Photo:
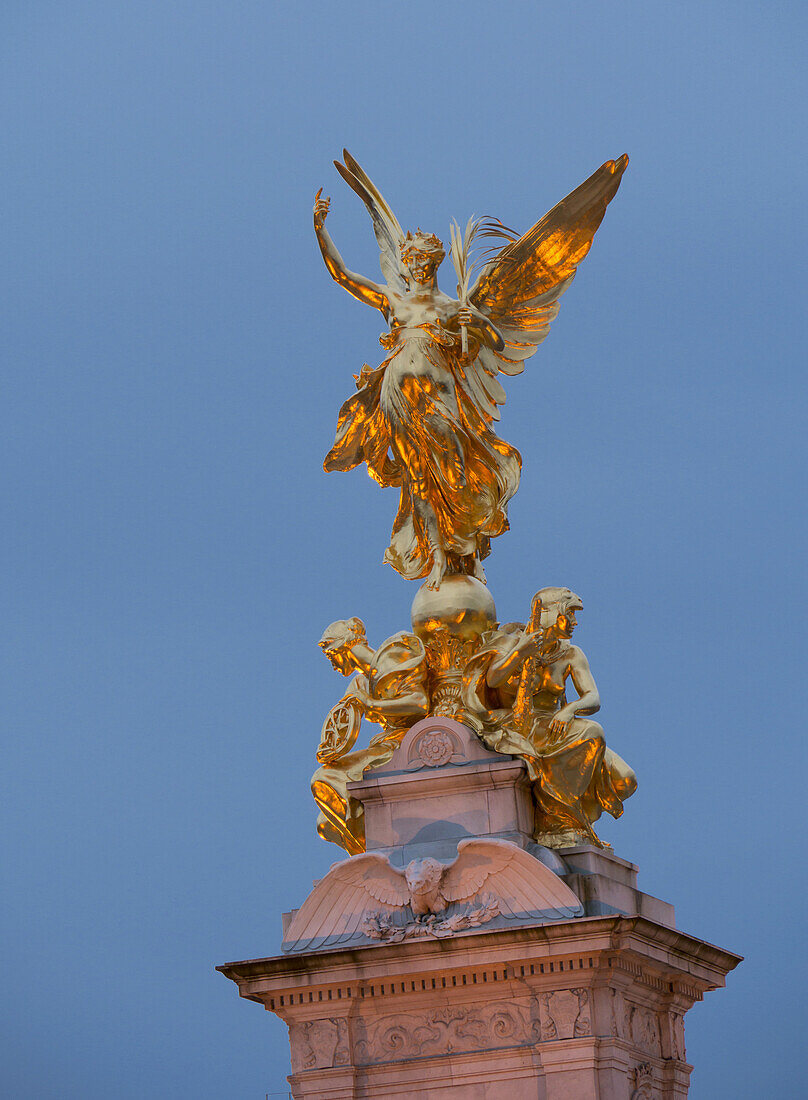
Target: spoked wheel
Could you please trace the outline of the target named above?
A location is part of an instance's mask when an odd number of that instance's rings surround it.
[[[322,727],[321,739],[316,756],[318,763],[329,764],[339,759],[351,749],[355,743],[359,733],[362,717],[362,709],[356,700],[349,698],[341,700],[330,710]]]

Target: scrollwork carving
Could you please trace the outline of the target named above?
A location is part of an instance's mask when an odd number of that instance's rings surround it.
[[[505,1047],[534,1045],[540,1039],[537,1013],[527,1004],[498,1002],[482,1006],[441,1007],[425,1013],[409,1013],[372,1020],[357,1020],[356,1063],[360,1065],[422,1057],[487,1050]]]

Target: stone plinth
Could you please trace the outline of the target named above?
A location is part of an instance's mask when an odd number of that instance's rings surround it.
[[[348,784],[351,795],[362,803],[365,817],[366,851],[385,851],[394,863],[405,864],[410,858],[429,856],[440,859],[454,858],[459,840],[472,836],[503,839],[528,847],[533,829],[533,803],[525,766],[521,760],[489,751],[467,726],[448,718],[427,718],[413,725],[386,766],[368,773],[361,782]]]
[[[585,846],[551,851],[534,843],[531,793],[523,761],[489,752],[468,728],[450,719],[428,717],[411,728],[389,762],[349,788],[363,804],[368,854],[336,864],[315,888],[303,908],[284,915],[284,955],[226,965],[218,969],[238,984],[240,994],[281,1017],[289,1028],[293,1072],[289,1079],[295,1100],[345,1100],[434,1097],[449,1100],[661,1100],[686,1097],[690,1072],[684,1045],[684,1014],[706,991],[719,988],[739,957],[676,930],[673,907],[638,890],[636,866],[606,850]],[[430,861],[448,877],[453,866],[483,867],[479,892],[457,903],[416,913],[414,896],[373,913],[389,897],[373,883],[385,866],[395,889],[412,869]]]
[[[739,957],[642,917],[610,916],[578,919],[504,931],[461,933],[453,938],[241,962],[218,968],[237,983],[241,994],[280,1016],[289,1027],[293,1072],[289,1079],[295,1100],[438,1097],[449,1100],[624,1100],[631,1097],[686,1098],[690,1071],[684,1048],[684,1014],[706,991],[723,986],[726,973],[738,963]]]
[[[675,927],[675,913],[672,905],[639,890],[637,885],[638,867],[608,851],[587,845],[557,850],[565,869],[557,871],[581,901],[587,917],[619,913],[640,915],[670,927]]]

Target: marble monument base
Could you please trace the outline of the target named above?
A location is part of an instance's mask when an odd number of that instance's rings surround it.
[[[723,986],[726,973],[739,962],[736,956],[646,918],[613,915],[550,923],[540,927],[462,933],[451,938],[232,963],[219,969],[238,984],[240,994],[281,1017],[289,1028],[293,1072],[289,1079],[294,1100],[439,1097],[451,1100],[615,1100],[686,1097],[691,1070],[684,1048],[684,1014],[706,991]]]
[[[676,930],[672,906],[637,889],[637,867],[609,851],[586,845],[551,851],[532,842],[530,793],[523,762],[489,753],[465,725],[432,717],[414,725],[387,766],[350,787],[364,807],[368,849],[401,869],[422,858],[460,863],[471,837],[497,860],[511,858],[521,877],[507,901],[480,897],[455,920],[426,924],[409,910],[383,934],[402,938],[385,943],[379,926],[346,917],[330,884],[341,877],[333,867],[300,910],[284,915],[284,955],[228,964],[217,969],[238,984],[240,994],[281,1017],[289,1029],[292,1069],[289,1080],[294,1100],[359,1100],[363,1098],[486,1100],[669,1100],[686,1097],[691,1067],[685,1059],[684,1014],[707,991],[720,988],[740,957]],[[544,915],[528,899],[520,909],[517,896],[530,883],[549,900]],[[467,913],[478,913],[476,928]]]

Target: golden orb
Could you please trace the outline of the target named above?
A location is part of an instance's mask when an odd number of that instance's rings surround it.
[[[419,588],[412,605],[412,624],[415,634],[425,641],[437,632],[445,631],[465,640],[473,640],[496,625],[496,611],[494,601],[486,585],[471,576],[463,574],[445,575],[437,589],[429,589],[425,583]]]

